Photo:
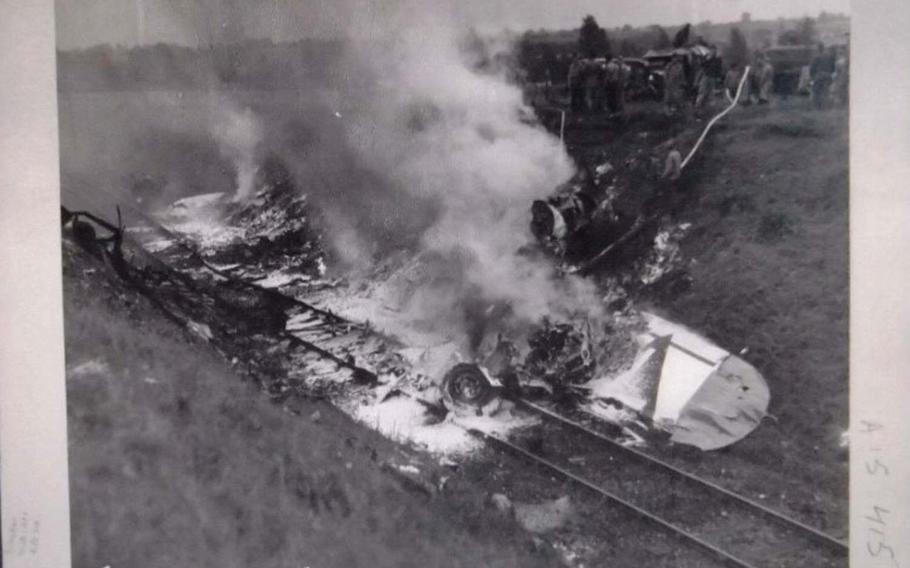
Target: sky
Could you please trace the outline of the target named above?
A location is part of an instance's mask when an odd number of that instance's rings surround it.
[[[192,45],[233,39],[239,36],[264,38],[269,37],[276,41],[289,41],[305,37],[337,37],[350,32],[352,20],[374,17],[381,18],[383,13],[402,8],[438,12],[461,24],[488,31],[506,28],[517,31],[529,29],[564,29],[577,27],[585,14],[593,14],[602,26],[609,28],[625,25],[639,26],[653,24],[671,25],[708,20],[717,23],[739,20],[742,13],[749,12],[754,20],[813,16],[822,11],[850,13],[850,0],[387,0],[56,0],[57,41],[59,49],[70,49],[104,43],[128,45],[162,42]]]

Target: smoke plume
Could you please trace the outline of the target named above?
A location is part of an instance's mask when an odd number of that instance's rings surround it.
[[[369,92],[359,98],[353,115],[344,122],[348,143],[364,166],[383,175],[398,192],[398,200],[429,200],[437,204],[439,213],[419,241],[422,253],[445,260],[444,283],[415,297],[411,304],[441,314],[458,312],[457,308],[477,302],[508,305],[514,320],[528,322],[551,316],[580,312],[596,313],[598,303],[592,286],[580,279],[556,277],[550,263],[518,252],[532,241],[528,225],[531,200],[548,194],[573,174],[573,165],[559,141],[534,122],[518,87],[509,83],[501,72],[479,71],[464,48],[465,30],[436,10],[433,14],[404,2],[397,10],[368,14],[356,29],[358,39],[352,39],[351,64],[357,78],[368,78]]]
[[[236,200],[244,200],[253,193],[257,169],[257,151],[263,139],[262,124],[250,109],[240,107],[230,99],[225,98],[215,109],[210,126],[212,134],[225,158],[233,163],[236,169]]]

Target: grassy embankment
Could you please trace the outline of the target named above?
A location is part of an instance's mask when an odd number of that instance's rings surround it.
[[[725,466],[724,476],[748,491],[840,535],[847,531],[847,457],[839,438],[848,425],[848,303],[849,281],[848,236],[848,131],[846,110],[813,111],[804,100],[793,100],[772,108],[746,108],[733,113],[711,137],[691,201],[679,220],[693,223],[692,235],[682,243],[685,254],[696,261],[691,267],[692,287],[685,293],[660,301],[671,317],[698,330],[732,351],[748,348],[746,358],[763,373],[771,387],[773,418],[725,454],[682,454],[706,472]]]

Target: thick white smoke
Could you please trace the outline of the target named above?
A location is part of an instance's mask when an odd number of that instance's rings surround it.
[[[225,97],[219,99],[211,118],[210,130],[221,152],[236,167],[236,188],[235,199],[239,201],[247,198],[252,194],[257,170],[258,150],[263,139],[263,126],[251,109],[241,107],[231,100]]]
[[[519,249],[531,242],[529,210],[533,199],[549,193],[572,175],[574,167],[559,140],[527,118],[533,115],[523,102],[520,89],[500,77],[475,70],[461,48],[464,29],[438,11],[431,13],[407,2],[390,13],[370,12],[358,36],[369,39],[354,40],[355,70],[370,75],[377,86],[358,101],[356,115],[344,122],[349,141],[366,167],[382,173],[401,191],[400,200],[431,197],[441,203],[441,214],[422,239],[423,250],[452,260],[451,268],[463,280],[446,288],[453,296],[424,298],[420,305],[444,315],[446,306],[471,301],[506,302],[520,321],[534,321],[545,315],[563,315],[576,311],[597,312],[599,303],[593,287],[581,279],[555,277],[550,263],[518,254]]]

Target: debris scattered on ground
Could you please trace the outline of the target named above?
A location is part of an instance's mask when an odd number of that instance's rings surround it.
[[[160,222],[182,238],[191,242],[212,266],[219,266],[264,287],[273,288],[311,284],[325,275],[324,253],[321,248],[319,231],[306,195],[297,188],[287,168],[278,158],[270,156],[261,165],[255,181],[256,193],[246,200],[235,200],[223,192],[191,196],[177,201],[157,215]],[[153,253],[166,251],[178,244],[171,238],[152,237],[145,244]]]
[[[540,327],[528,340],[530,352],[525,362],[525,372],[529,375],[541,379],[555,387],[584,383],[591,379],[595,370],[594,347],[590,324],[574,325],[567,323],[555,323],[545,318]]]
[[[498,493],[491,496],[490,500],[494,508],[498,511],[505,514],[511,514],[513,510],[513,505],[511,500],[506,495]]]
[[[208,325],[192,321],[187,321],[187,328],[193,333],[199,337],[207,341],[211,341],[213,337],[211,329]]]
[[[643,260],[638,271],[641,282],[646,285],[651,285],[675,271],[683,271],[686,267],[686,261],[680,253],[680,244],[691,229],[691,223],[684,223],[678,224],[666,223],[658,230],[653,246]]]
[[[602,178],[614,170],[613,165],[609,162],[604,162],[596,167],[595,170],[596,177],[595,182],[600,182]]]
[[[574,514],[574,508],[568,495],[557,499],[540,503],[514,503],[514,512],[516,520],[528,531],[534,533],[543,533],[555,530],[560,528],[570,521]]]
[[[257,319],[264,324],[274,317],[280,329],[326,349],[333,358],[303,356],[289,369],[285,383],[273,385],[277,396],[296,384],[324,393],[353,417],[393,438],[408,441],[438,455],[465,455],[480,445],[464,428],[503,434],[533,422],[513,412],[508,397],[544,397],[579,403],[589,411],[623,428],[626,444],[641,444],[652,427],[670,431],[674,440],[707,449],[727,445],[748,434],[759,423],[767,407],[766,385],[746,363],[700,338],[693,358],[688,331],[666,322],[664,333],[656,319],[637,310],[625,287],[631,279],[646,287],[686,271],[679,245],[691,226],[662,222],[645,254],[624,276],[602,283],[604,314],[600,319],[543,318],[534,326],[516,333],[497,320],[509,311],[493,304],[464,312],[485,321],[468,343],[464,329],[443,326],[447,318],[429,317],[422,294],[445,281],[450,264],[432,256],[391,255],[368,272],[330,283],[323,279],[325,267],[319,239],[309,221],[315,214],[294,187],[282,163],[273,160],[258,177],[258,191],[248,201],[233,201],[212,193],[175,202],[163,215],[167,225],[183,234],[215,270],[288,295],[302,294],[306,301],[361,326],[361,332],[347,324],[331,324],[309,311],[284,308]],[[588,178],[581,177],[566,188],[578,208],[589,208],[580,192],[586,183],[603,184],[615,173],[614,162],[602,161]],[[211,342],[214,336],[208,325],[191,320],[187,325],[197,335]],[[340,362],[369,369],[373,380],[362,383]],[[649,167],[647,156],[630,156],[621,168]],[[739,383],[730,368],[747,374]],[[236,291],[231,291],[241,303],[249,301]]]
[[[383,470],[389,473],[399,481],[403,488],[431,497],[437,493],[438,487],[427,479],[420,475],[420,469],[411,464],[396,464],[387,462],[383,462],[380,466]]]
[[[420,475],[420,470],[416,466],[408,464],[403,465],[397,465],[398,470],[404,473],[415,475]]]
[[[721,448],[742,439],[757,427],[767,413],[770,395],[767,385],[755,368],[692,331],[652,314],[645,314],[649,329],[642,339],[646,343],[630,368],[614,377],[603,377],[588,383],[591,395],[586,408],[604,419],[627,427],[645,420],[671,433],[671,440],[709,450]]]
[[[363,398],[347,402],[343,407],[358,420],[393,439],[412,443],[432,453],[453,456],[466,455],[480,448],[482,443],[466,430],[473,429],[493,434],[504,435],[513,429],[527,427],[537,423],[536,419],[507,413],[491,416],[467,416],[461,417],[447,416],[445,420],[435,421],[428,415],[426,404],[412,396],[398,396],[381,401],[377,400],[373,393],[365,393]]]

